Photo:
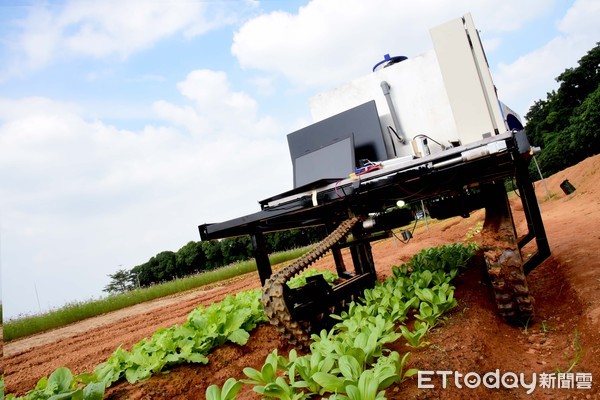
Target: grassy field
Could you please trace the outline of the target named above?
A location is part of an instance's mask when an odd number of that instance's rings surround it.
[[[233,264],[219,269],[175,280],[147,288],[138,289],[121,294],[111,296],[101,299],[69,304],[65,306],[47,313],[12,320],[4,322],[4,342],[67,325],[85,319],[155,299],[197,288],[213,283],[251,272],[256,271],[256,261],[252,260]],[[303,248],[270,255],[271,264],[274,265],[295,259],[307,252],[310,248]]]

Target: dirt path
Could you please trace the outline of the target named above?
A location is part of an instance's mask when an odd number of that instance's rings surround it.
[[[8,343],[4,347],[5,382],[8,394],[14,390],[12,384],[17,382],[21,390],[32,389],[40,377],[47,375],[59,366],[67,366],[77,373],[93,370],[95,366],[110,356],[115,349],[121,345],[125,348],[129,348],[135,343],[151,335],[156,329],[183,323],[189,313],[199,305],[209,305],[214,302],[220,301],[228,294],[251,288],[260,288],[260,282],[253,276],[244,276],[243,279],[235,279],[226,287],[221,286],[208,291],[200,290],[178,297],[151,302],[101,316],[46,333]]]
[[[553,256],[529,275],[528,280],[536,302],[536,318],[524,328],[505,325],[496,316],[494,303],[482,269],[471,268],[456,280],[458,305],[444,326],[429,335],[430,346],[411,352],[411,366],[424,370],[445,370],[483,373],[496,370],[529,374],[562,371],[572,368],[573,373],[591,373],[594,379],[592,390],[575,389],[565,390],[539,388],[530,396],[522,389],[457,389],[453,382],[444,390],[439,377],[432,379],[433,389],[418,389],[415,378],[387,390],[387,398],[450,399],[474,398],[509,399],[533,398],[538,399],[570,398],[598,399],[600,382],[600,190],[596,182],[600,176],[600,155],[551,177],[546,183],[553,196],[547,200],[541,184],[537,190]],[[62,329],[4,344],[6,392],[22,393],[32,388],[40,377],[47,375],[60,366],[67,366],[77,373],[91,370],[121,345],[125,348],[152,334],[156,329],[183,322],[188,313],[197,306],[221,300],[227,294],[260,286],[258,276],[254,273],[210,290],[201,290],[112,313]],[[289,350],[268,324],[255,329],[247,346],[224,346],[211,353],[208,365],[175,367],[171,372],[134,385],[122,381],[110,388],[106,397],[113,399],[203,399],[206,387],[213,383],[221,384],[229,377],[243,378],[242,369],[248,365],[259,369],[271,349]],[[375,243],[373,249],[380,279],[389,274],[392,266],[406,261],[419,249],[464,240],[466,235],[484,216],[479,210],[467,219],[457,218],[436,223],[427,232],[424,226],[418,226],[414,240],[405,246],[391,239]],[[517,227],[521,233],[525,228],[518,199],[513,199]],[[567,178],[578,190],[567,197],[558,186]],[[256,399],[260,397],[245,387],[239,399]],[[320,267],[333,268],[333,260],[329,256],[319,262]],[[394,349],[403,353],[409,350],[399,341]],[[582,349],[580,359],[577,355],[578,346]]]
[[[127,319],[134,315],[146,313],[164,308],[175,307],[179,304],[192,302],[195,305],[199,298],[210,295],[211,292],[217,291],[223,289],[223,285],[213,289],[196,290],[162,298],[133,306],[88,319],[56,329],[51,332],[46,332],[32,335],[21,340],[16,340],[8,344],[4,349],[4,355],[9,357],[24,352],[33,348],[50,344],[54,342],[85,333],[95,329],[114,324]]]

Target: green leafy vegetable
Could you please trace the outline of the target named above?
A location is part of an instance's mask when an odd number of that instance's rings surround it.
[[[212,385],[207,388],[206,393],[206,400],[231,400],[235,399],[243,383],[233,378],[229,378],[224,384],[222,390],[216,385]]]
[[[30,400],[101,400],[104,396],[105,387],[102,382],[98,382],[96,377],[91,374],[85,374],[73,376],[72,372],[68,368],[60,367],[53,372],[48,378],[44,377],[39,380],[35,388],[22,397],[16,397],[10,393],[6,397],[7,400],[19,399]],[[84,383],[88,385],[83,387]]]
[[[327,270],[309,269],[301,274],[291,279],[287,282],[287,286],[293,289],[306,285],[306,278],[318,275],[323,275],[323,277],[328,284],[332,285],[339,278],[336,274]]]

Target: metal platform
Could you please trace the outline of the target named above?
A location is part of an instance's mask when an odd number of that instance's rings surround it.
[[[524,266],[527,273],[547,257],[550,253],[535,194],[527,170],[532,154],[523,130],[503,133],[463,146],[454,147],[422,158],[395,159],[382,162],[382,168],[362,175],[333,182],[325,181],[320,185],[306,186],[260,201],[262,209],[258,212],[224,222],[199,225],[201,240],[207,240],[246,235],[250,235],[262,283],[272,274],[263,235],[269,232],[320,225],[333,227],[351,215],[366,216],[373,213],[381,213],[395,206],[400,199],[408,204],[423,200],[442,198],[452,198],[460,204],[465,199],[462,209],[457,206],[455,216],[483,206],[469,197],[470,190],[484,184],[513,177],[520,191],[529,230],[525,236],[519,239],[519,247],[523,246],[532,239],[536,239],[538,251]],[[398,221],[398,227],[408,221]]]

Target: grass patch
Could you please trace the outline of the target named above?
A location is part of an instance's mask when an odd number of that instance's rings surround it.
[[[257,268],[254,260],[250,260],[233,264],[222,268],[148,287],[134,290],[100,299],[68,304],[58,309],[42,314],[6,321],[3,328],[4,340],[6,342],[37,333],[60,327],[109,312],[114,311],[148,301],[193,289],[255,271]],[[295,259],[307,252],[310,248],[303,248],[288,251],[275,253],[270,256],[271,264],[274,265]]]

